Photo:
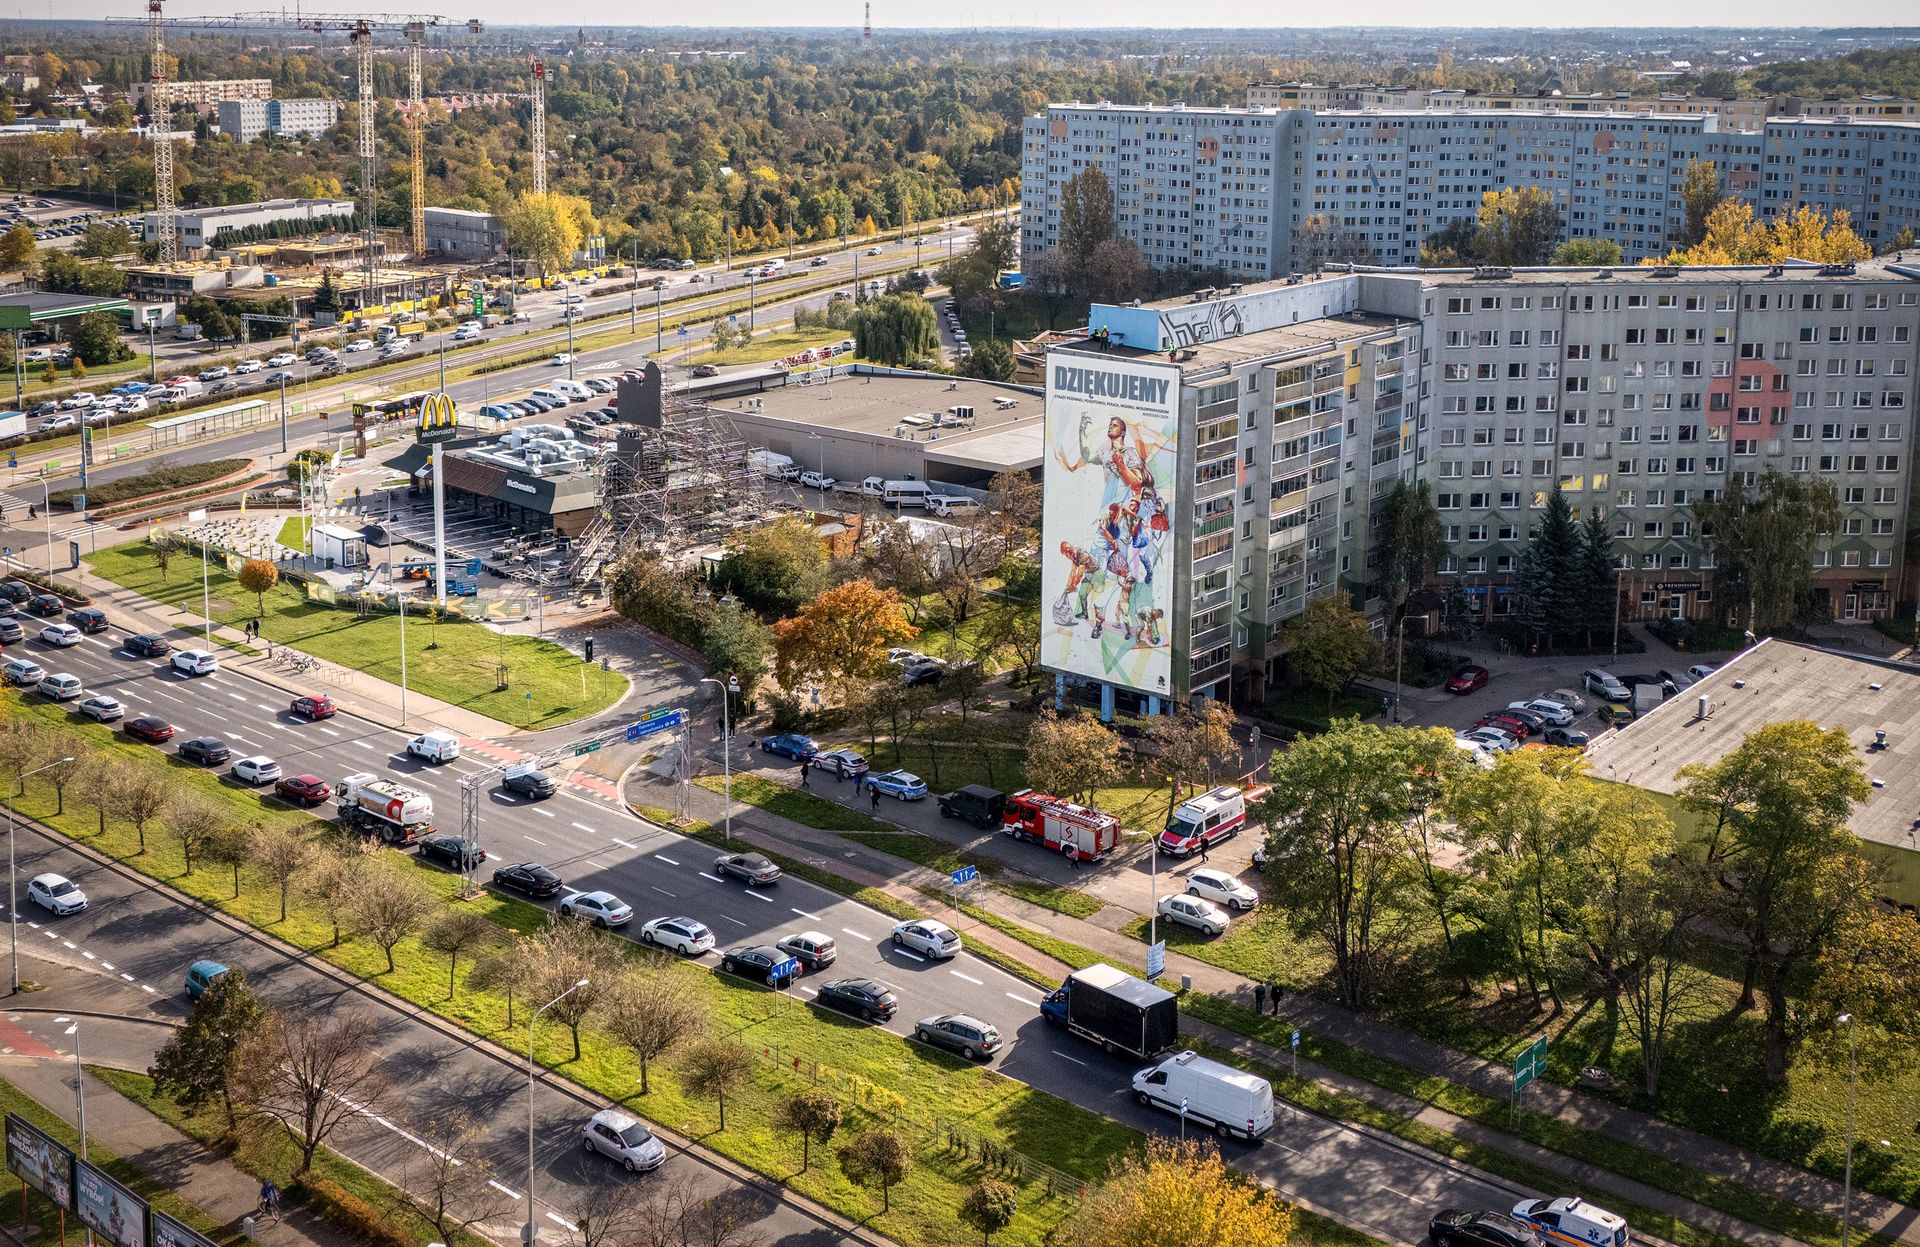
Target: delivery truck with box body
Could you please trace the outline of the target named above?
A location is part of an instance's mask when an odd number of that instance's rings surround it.
[[[1043,999],[1039,1010],[1047,1022],[1104,1047],[1108,1053],[1150,1058],[1176,1046],[1179,1036],[1177,1000],[1172,993],[1103,964],[1096,964],[1070,974],[1060,987]]]

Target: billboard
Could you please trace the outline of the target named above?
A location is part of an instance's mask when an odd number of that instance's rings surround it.
[[[152,1235],[152,1247],[215,1247],[211,1240],[157,1209],[151,1211]]]
[[[457,410],[453,401],[442,391],[425,396],[418,408],[417,443],[432,443],[450,440],[458,437]]]
[[[1165,564],[1172,551],[1171,514],[1180,503],[1177,464],[1179,369],[1163,364],[1055,352],[1047,363],[1042,562],[1043,608],[1041,662],[1046,667],[1165,697],[1171,690],[1172,571]]]
[[[147,1247],[147,1204],[105,1173],[83,1160],[75,1168],[75,1210],[83,1224],[117,1247]]]
[[[7,1113],[6,1121],[7,1168],[63,1209],[73,1209],[74,1153],[14,1113]]]

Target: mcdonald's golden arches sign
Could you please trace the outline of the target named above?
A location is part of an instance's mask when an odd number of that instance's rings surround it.
[[[450,440],[458,436],[457,409],[453,400],[443,392],[428,395],[422,402],[418,412],[417,442],[430,443]]]

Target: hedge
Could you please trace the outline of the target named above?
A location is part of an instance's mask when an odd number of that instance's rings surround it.
[[[230,458],[185,464],[163,464],[148,472],[97,485],[84,490],[84,494],[89,506],[104,506],[198,485],[241,470],[252,462],[246,458]],[[83,492],[75,488],[52,492],[48,499],[48,505],[69,505]]]

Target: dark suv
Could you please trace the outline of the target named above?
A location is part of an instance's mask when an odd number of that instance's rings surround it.
[[[0,598],[13,605],[26,604],[34,595],[34,589],[26,583],[18,580],[11,579],[0,582]]]

